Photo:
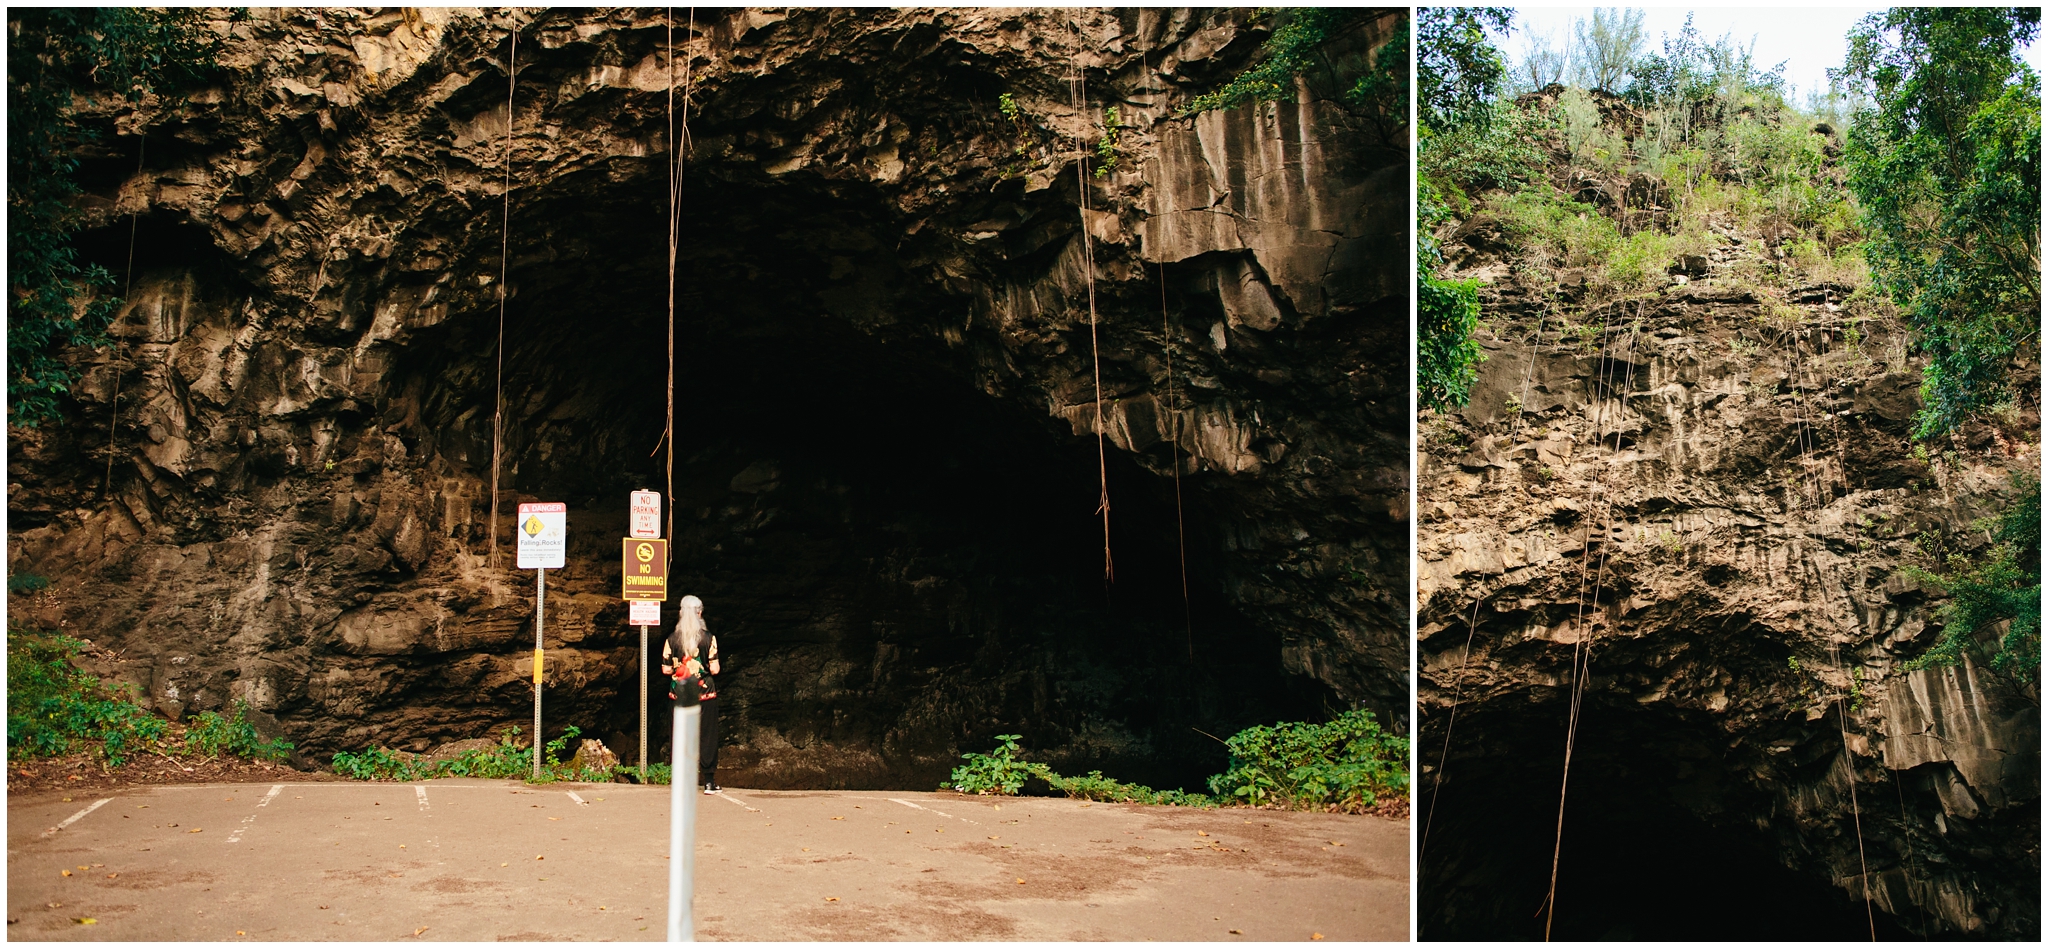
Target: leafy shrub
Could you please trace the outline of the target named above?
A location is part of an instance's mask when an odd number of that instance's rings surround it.
[[[1230,804],[1283,806],[1291,809],[1363,812],[1384,797],[1405,797],[1408,786],[1408,739],[1383,732],[1370,712],[1354,709],[1325,724],[1289,723],[1245,729],[1225,742],[1231,753],[1230,769],[1207,780],[1216,797],[1174,789],[1158,790],[1105,777],[1099,770],[1077,777],[1060,776],[1046,764],[1024,761],[1015,735],[997,735],[1000,745],[989,754],[969,753],[942,788],[977,794],[1017,794],[1031,777],[1043,778],[1054,790],[1073,798],[1098,801],[1206,807]]]
[[[93,744],[109,766],[119,766],[128,755],[164,739],[167,724],[137,705],[132,685],[112,689],[72,664],[84,643],[63,635],[43,635],[10,627],[8,634],[7,677],[7,730],[10,758],[23,759],[67,754],[82,743]]]
[[[269,740],[261,739],[252,723],[246,719],[247,703],[236,699],[232,719],[211,711],[200,712],[187,730],[184,739],[185,751],[211,757],[226,753],[260,760],[283,761],[289,757],[293,743],[281,738]]]
[[[1001,744],[989,754],[969,753],[961,755],[968,762],[952,771],[950,782],[952,788],[966,793],[1015,795],[1042,765],[1033,765],[1018,758],[1020,734],[997,735]]]
[[[398,756],[380,747],[370,747],[360,753],[338,752],[333,756],[332,766],[335,773],[358,780],[376,781],[380,780],[401,781],[412,781],[435,775],[430,774],[431,770],[408,758]]]
[[[29,594],[41,591],[49,586],[47,578],[31,574],[21,574],[8,577],[8,591],[12,594]]]
[[[603,783],[612,781],[620,769],[613,767],[573,767],[559,759],[569,742],[582,734],[579,726],[567,726],[561,735],[542,746],[543,758],[539,778],[533,778],[531,748],[519,745],[515,740],[522,730],[517,726],[506,726],[496,747],[469,750],[450,760],[430,762],[411,756],[394,753],[380,747],[369,747],[360,753],[338,752],[331,762],[335,773],[359,780],[419,781],[442,777],[527,778],[531,784],[564,781]],[[663,779],[652,783],[667,783],[668,764],[650,765],[651,778],[659,774]]]
[[[1408,738],[1385,733],[1367,710],[1352,710],[1325,724],[1290,723],[1246,729],[1225,742],[1232,754],[1229,770],[1210,779],[1209,786],[1219,795],[1255,805],[1272,803],[1295,809],[1362,811],[1374,805],[1380,796],[1405,796],[1408,788]]]

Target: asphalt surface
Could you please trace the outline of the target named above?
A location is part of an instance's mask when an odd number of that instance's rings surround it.
[[[447,779],[414,784],[301,783],[170,786],[108,792],[9,796],[7,937],[18,940],[662,940],[666,932],[668,788]],[[1311,940],[1407,940],[1409,823],[1373,817],[1232,809],[1208,810],[918,792],[787,792],[733,789],[698,799],[697,938],[709,940]]]

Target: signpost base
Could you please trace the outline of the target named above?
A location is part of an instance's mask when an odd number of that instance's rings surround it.
[[[699,753],[699,706],[676,703],[673,712],[674,731],[672,741],[675,761],[671,779],[671,816],[669,898],[667,936],[668,942],[694,942],[693,896],[695,823],[697,799],[697,772]]]

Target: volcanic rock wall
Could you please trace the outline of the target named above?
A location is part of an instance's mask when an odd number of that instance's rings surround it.
[[[1586,668],[1564,823],[1557,912],[1605,915],[1611,938],[1652,936],[1627,927],[1631,899],[1710,906],[1731,873],[1783,894],[1785,917],[1773,938],[1863,938],[1867,892],[1882,932],[2039,938],[2039,693],[1973,665],[1912,672],[1901,667],[1939,638],[1938,595],[1904,570],[1926,560],[1915,539],[1937,535],[1953,550],[1982,553],[1987,534],[1957,527],[2001,510],[2014,491],[2012,472],[2039,473],[2037,387],[2005,417],[1972,424],[1952,444],[1916,456],[1909,436],[1920,376],[1896,325],[1852,313],[1842,285],[1759,287],[1729,278],[1736,260],[1778,255],[1773,242],[1733,232],[1712,257],[1675,263],[1668,287],[1626,302],[1572,306],[1584,275],[1507,268],[1506,249],[1483,211],[1454,232],[1446,253],[1468,275],[1489,277],[1480,377],[1465,409],[1423,419],[1418,445],[1419,817],[1435,829],[1422,854],[1423,935],[1537,934],[1551,870],[1575,661]],[[1742,893],[1743,907],[1660,921],[1704,939],[1757,914],[1771,894]],[[1599,838],[1625,838],[1610,853],[1669,853],[1670,866],[1573,864]],[[1755,854],[1756,863],[1722,871],[1714,861],[1733,851]],[[1852,900],[1797,890],[1809,880],[1833,884]]]
[[[727,762],[759,784],[927,783],[998,730],[1019,729],[1048,760],[1176,781],[1215,770],[1216,748],[1192,733],[1361,705],[1405,716],[1405,154],[1305,84],[1297,101],[1172,119],[1176,107],[1240,70],[1266,33],[1239,14],[1202,11],[734,10],[675,19],[647,10],[292,10],[221,21],[231,81],[176,104],[90,106],[114,134],[87,166],[88,254],[119,272],[134,241],[133,286],[106,351],[78,354],[86,375],[62,424],[10,434],[10,571],[50,577],[53,587],[14,612],[93,641],[101,673],[133,684],[174,716],[240,699],[316,754],[381,742],[421,749],[527,720],[532,575],[510,569],[511,510],[522,499],[570,502],[571,566],[548,577],[549,723],[631,731],[636,646],[614,593],[627,490],[674,489],[675,589],[702,594],[727,655]],[[688,136],[676,281],[677,436],[665,443],[670,128]],[[1103,584],[1094,419],[1102,415],[1118,579]],[[1338,58],[1360,63],[1400,22],[1392,10],[1338,40]],[[492,525],[492,436],[502,366],[502,491]],[[1120,114],[1113,168],[1096,151],[1112,104]],[[518,89],[506,104],[515,30]]]

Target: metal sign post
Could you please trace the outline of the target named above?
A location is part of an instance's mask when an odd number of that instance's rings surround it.
[[[648,683],[648,627],[659,626],[661,602],[653,600],[632,600],[628,602],[629,624],[638,628],[640,643],[639,684],[640,702],[639,772],[641,782],[645,785],[647,777]]]
[[[622,596],[629,604],[629,623],[639,627],[640,651],[640,693],[639,771],[642,784],[647,780],[648,682],[649,648],[647,626],[659,626],[660,601],[664,601],[667,558],[666,540],[660,540],[661,494],[643,489],[629,494],[629,535],[625,542],[622,563]],[[652,542],[637,545],[636,540]]]
[[[697,792],[696,779],[699,750],[699,706],[677,702],[673,711],[675,760],[671,783],[671,813],[669,903],[667,941],[672,942],[694,942],[693,899],[694,859],[694,832]]]
[[[532,737],[533,777],[538,780],[541,773],[541,747],[543,674],[543,647],[545,580],[545,568],[536,569],[537,581],[535,624],[536,637],[533,655],[533,670],[534,720]]]
[[[533,777],[539,779],[541,767],[541,747],[545,569],[564,567],[566,554],[566,504],[558,502],[521,503],[518,508],[517,535],[518,569],[535,569],[537,574],[535,617],[535,641],[533,665],[534,709],[533,750]]]

